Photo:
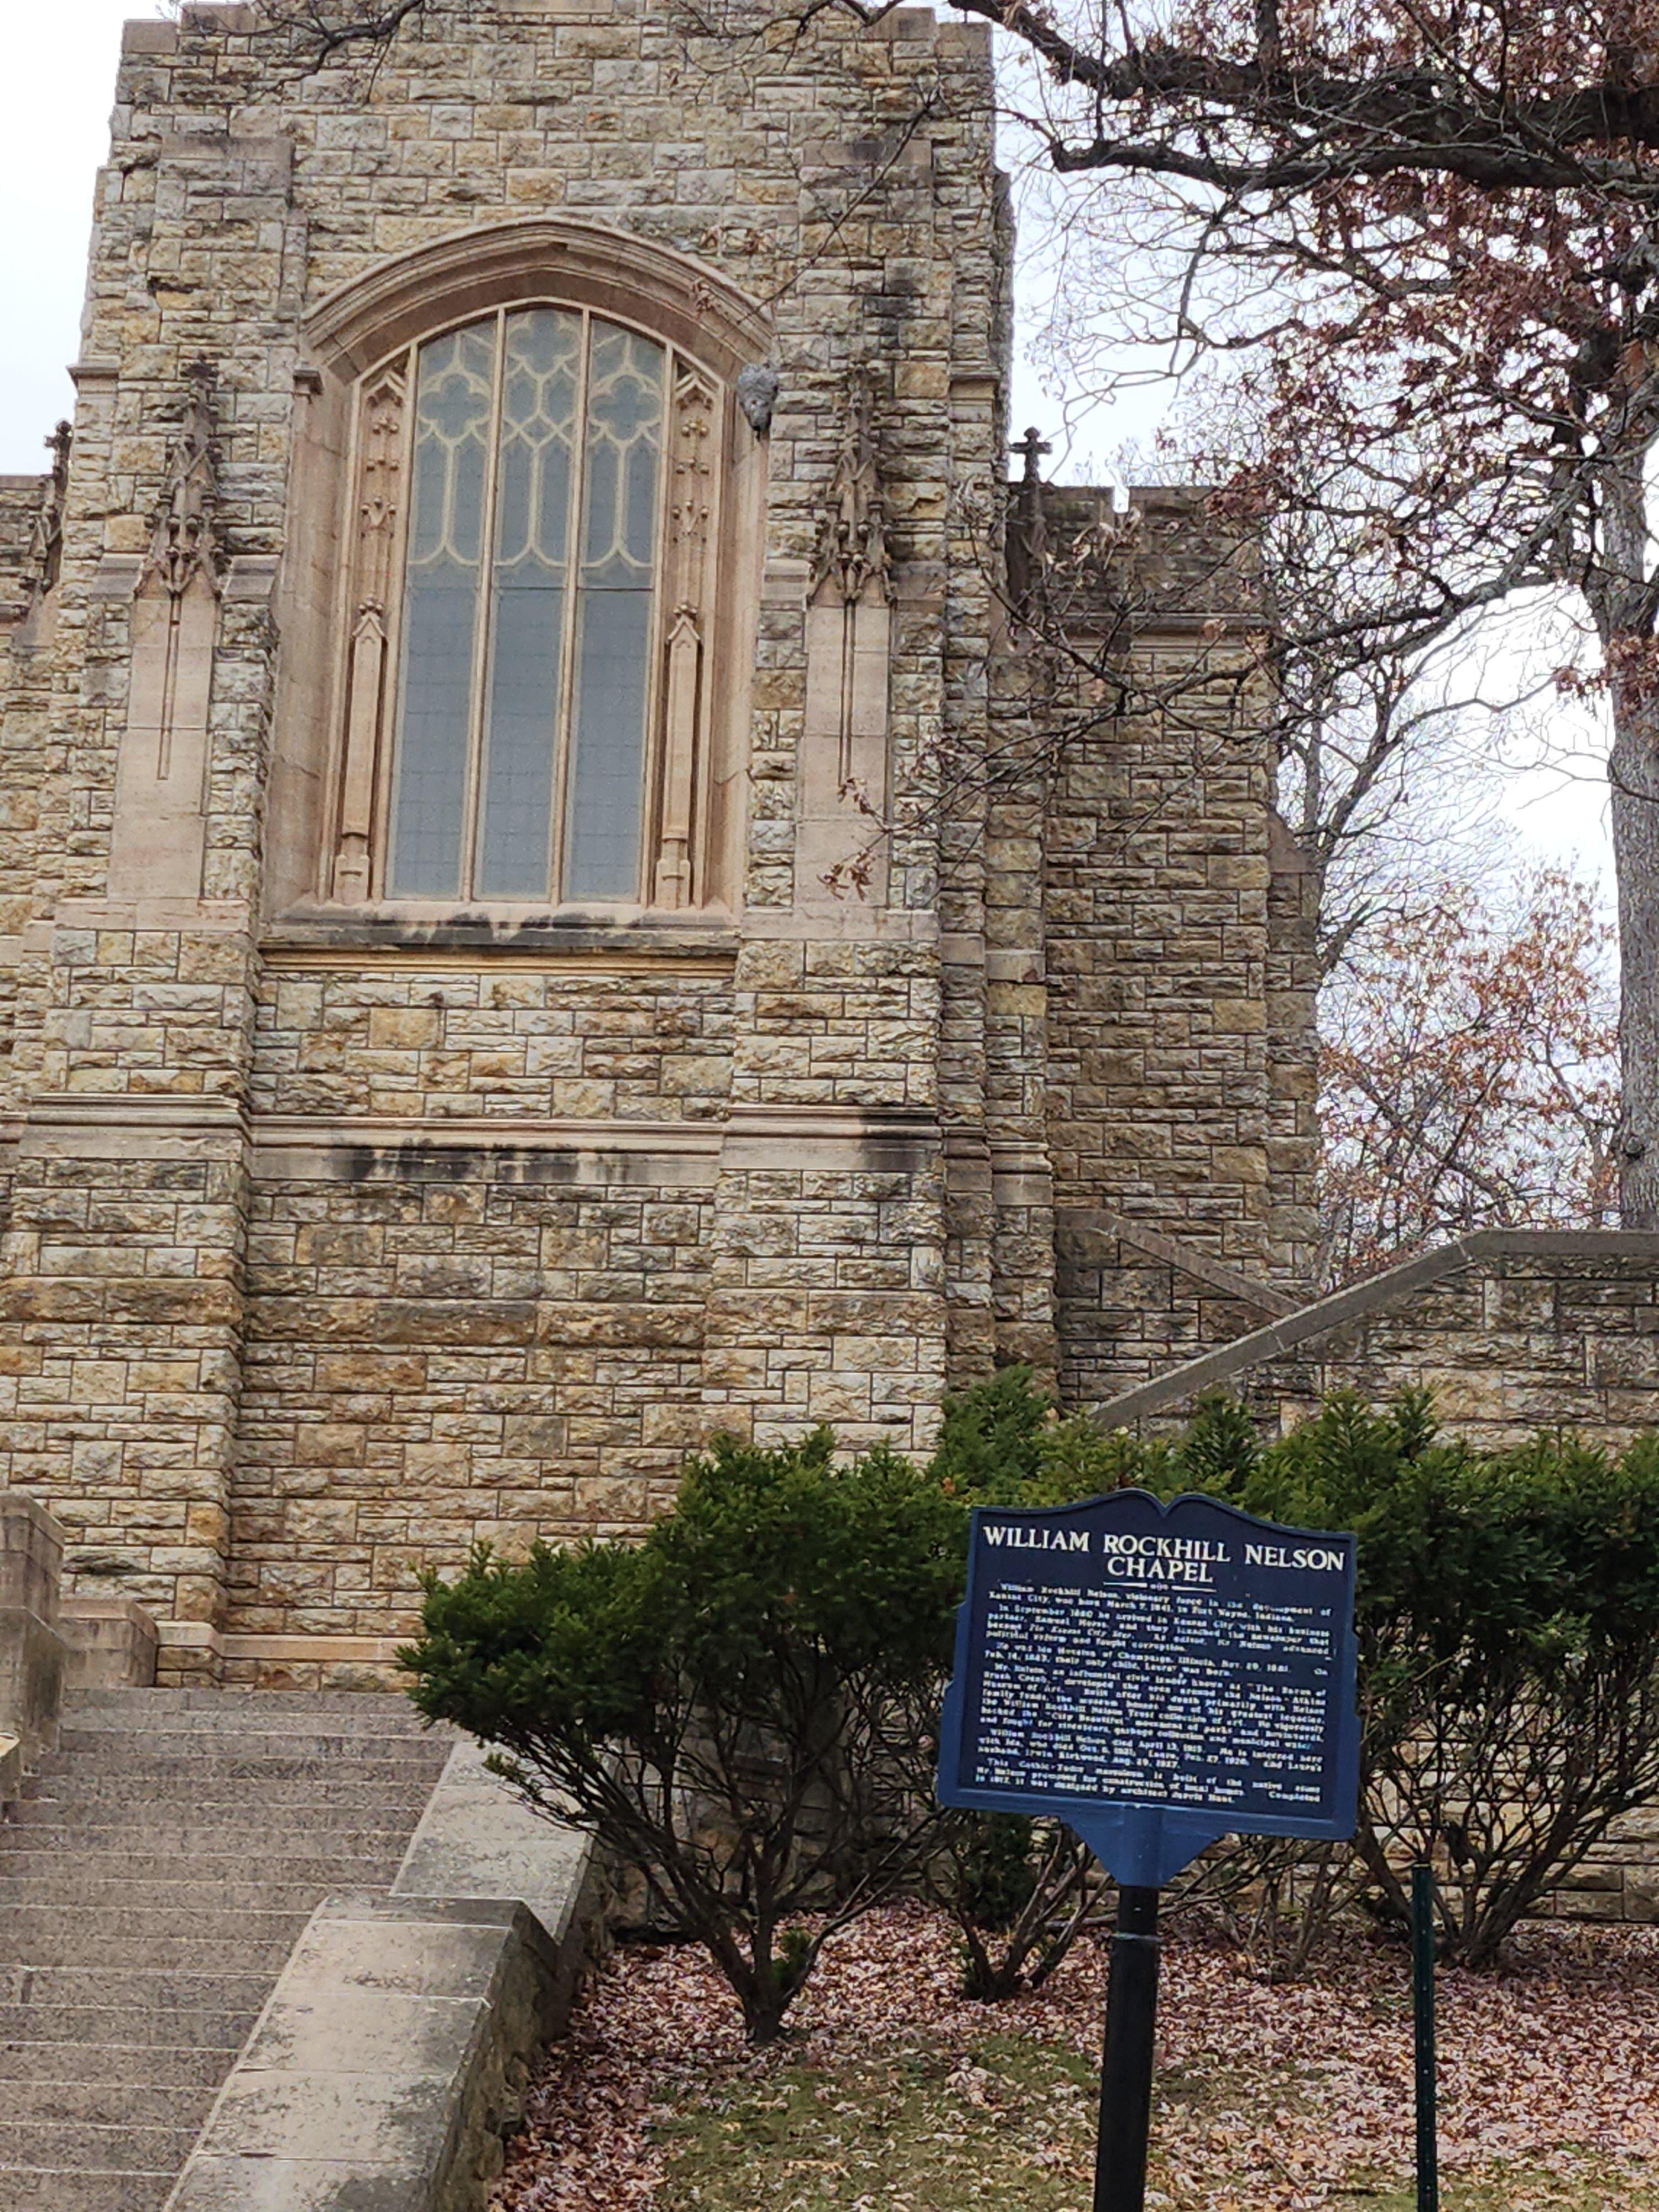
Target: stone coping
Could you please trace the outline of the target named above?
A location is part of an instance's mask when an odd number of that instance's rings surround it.
[[[1659,1269],[1659,1233],[1617,1231],[1486,1230],[1475,1231],[1385,1270],[1374,1277],[1300,1309],[1290,1315],[1088,1410],[1092,1419],[1105,1427],[1124,1428],[1164,1408],[1221,1385],[1248,1369],[1291,1352],[1314,1337],[1376,1311],[1470,1267],[1507,1259],[1537,1261],[1633,1261]]]
[[[532,2053],[559,2023],[560,1955],[527,1907],[510,1900],[421,1900],[344,1896],[327,1899],[312,1916],[167,2202],[167,2212],[480,2212],[503,2158],[502,2136],[517,2117]]]
[[[527,965],[557,971],[570,966],[599,975],[651,973],[657,970],[726,975],[736,962],[740,941],[727,916],[703,923],[643,921],[614,927],[547,919],[494,921],[478,917],[422,921],[407,915],[347,914],[343,918],[287,916],[261,940],[261,957],[274,969],[300,969],[330,964],[376,968],[392,960],[415,966],[453,963],[480,969]]]
[[[564,1946],[576,1931],[592,1880],[594,1857],[592,1838],[579,1830],[560,1826],[534,1813],[508,1785],[488,1770],[489,1747],[465,1735],[453,1747],[392,1884],[392,1897],[431,1899],[465,1896],[514,1899],[526,1905],[554,1946]]]
[[[1060,1208],[1056,1211],[1056,1225],[1063,1251],[1086,1265],[1090,1259],[1089,1239],[1097,1237],[1116,1240],[1233,1300],[1282,1319],[1299,1311],[1296,1297],[1211,1256],[1183,1237],[1164,1233],[1113,1212],[1094,1209]]]
[[[464,1736],[453,1745],[388,1896],[333,1896],[313,1914],[218,2098],[165,2209],[168,2212],[482,2212],[538,2047],[566,2025],[600,1901],[599,1863],[589,1835],[537,1816],[486,1765],[489,1747]]]

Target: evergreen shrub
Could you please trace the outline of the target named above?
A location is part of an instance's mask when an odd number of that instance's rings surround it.
[[[1022,1378],[1000,1377],[992,1408],[961,1407],[942,1433],[939,1472],[981,1503],[1050,1502],[1133,1483],[1167,1498],[1196,1490],[1273,1521],[1357,1534],[1362,1747],[1361,1820],[1352,1856],[1262,1843],[1220,1856],[1200,1877],[1211,1893],[1300,1877],[1305,1936],[1327,1911],[1354,1891],[1384,1924],[1405,1926],[1411,1861],[1426,1857],[1439,1869],[1442,1953],[1472,1967],[1492,1964],[1516,1923],[1566,1881],[1624,1814],[1659,1797],[1659,1438],[1644,1437],[1616,1456],[1567,1435],[1541,1434],[1516,1449],[1486,1452],[1438,1432],[1427,1393],[1407,1394],[1380,1412],[1344,1394],[1285,1438],[1267,1443],[1237,1402],[1210,1401],[1182,1432],[1150,1439],[1102,1431],[1084,1419],[1057,1422]]]
[[[828,1937],[899,1887],[929,1886],[962,1928],[967,1989],[988,1999],[1040,1984],[1109,1903],[1089,1855],[1057,1824],[939,1811],[931,1796],[939,1712],[964,1571],[967,1507],[1056,1504],[1134,1483],[1166,1498],[1196,1489],[1270,1519],[1358,1534],[1363,1760],[1361,1825],[1351,1851],[1244,1841],[1201,1866],[1194,1887],[1212,1902],[1295,1899],[1292,1964],[1343,1900],[1358,1896],[1385,1926],[1405,1923],[1408,1863],[1427,1856],[1440,1868],[1443,1952],[1473,1966],[1492,1963],[1516,1923],[1563,1883],[1625,1814],[1659,1796],[1659,1439],[1614,1456],[1562,1436],[1492,1454],[1440,1436],[1421,1395],[1378,1412],[1342,1395],[1285,1439],[1265,1443],[1241,1407],[1218,1400],[1176,1436],[1145,1439],[1056,1417],[1022,1370],[1008,1370],[948,1402],[933,1459],[921,1469],[883,1449],[837,1467],[829,1431],[770,1452],[724,1440],[690,1466],[676,1504],[638,1544],[591,1543],[508,1562],[480,1549],[457,1582],[428,1579],[421,1639],[405,1655],[418,1706],[498,1746],[497,1765],[550,1817],[578,1819],[647,1885],[656,1920],[706,1948],[738,1995],[752,2039],[772,2039]]]
[[[606,1850],[644,1877],[659,1918],[705,1946],[739,1999],[751,2039],[771,2040],[828,1936],[916,1874],[940,1823],[929,1786],[939,1686],[948,1673],[953,1619],[963,1574],[964,1516],[927,1474],[884,1449],[837,1468],[827,1430],[798,1446],[767,1451],[726,1440],[690,1466],[675,1505],[637,1545],[538,1546],[521,1564],[478,1551],[458,1581],[428,1578],[421,1640],[404,1654],[418,1707],[431,1718],[455,1722],[498,1747],[494,1762],[540,1810],[589,1825]]]

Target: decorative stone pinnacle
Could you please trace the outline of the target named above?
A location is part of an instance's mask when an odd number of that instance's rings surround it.
[[[814,591],[829,582],[846,604],[855,604],[872,585],[884,599],[887,595],[889,568],[884,496],[872,422],[873,407],[868,370],[854,373],[849,392],[847,418],[823,521],[813,576]]]
[[[63,420],[44,442],[52,457],[51,468],[43,483],[40,507],[33,520],[21,581],[33,606],[55,585],[59,569],[73,430],[70,422]]]
[[[219,448],[214,435],[215,372],[207,362],[198,359],[186,369],[186,398],[183,423],[170,455],[161,501],[152,515],[152,538],[144,565],[144,580],[158,580],[170,597],[181,597],[198,574],[217,592],[224,562],[216,529]]]

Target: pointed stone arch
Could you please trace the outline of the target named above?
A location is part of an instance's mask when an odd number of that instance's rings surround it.
[[[287,704],[280,714],[272,826],[276,910],[319,899],[331,906],[388,910],[386,856],[400,659],[397,618],[407,511],[409,378],[417,349],[442,333],[528,306],[566,307],[634,329],[668,348],[672,362],[660,640],[654,648],[641,899],[646,910],[729,906],[738,895],[753,603],[757,604],[764,507],[766,417],[739,400],[739,374],[768,362],[774,334],[764,308],[722,276],[678,252],[600,225],[541,216],[461,230],[380,263],[323,298],[302,325],[307,361],[298,379],[305,418],[289,541],[299,551],[283,628]]]
[[[732,384],[746,366],[765,360],[772,342],[771,321],[763,307],[719,272],[674,250],[601,225],[539,216],[464,230],[389,259],[329,294],[305,319],[305,337],[318,368],[354,380],[416,338],[489,311],[507,301],[531,296],[585,305],[616,319],[647,327]]]

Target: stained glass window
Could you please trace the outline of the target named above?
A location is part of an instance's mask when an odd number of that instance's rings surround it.
[[[391,896],[427,899],[633,901],[641,895],[641,842],[657,599],[668,374],[666,349],[647,337],[573,309],[538,307],[508,311],[422,345],[416,359],[398,718],[386,884]]]

